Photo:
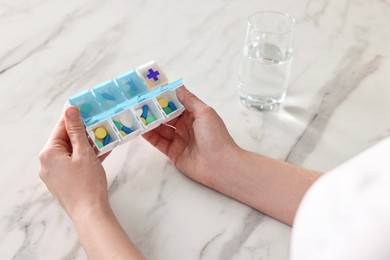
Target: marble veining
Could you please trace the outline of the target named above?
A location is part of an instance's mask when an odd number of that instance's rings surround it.
[[[0,32],[2,36],[0,47],[0,134],[1,138],[0,157],[0,259],[88,259],[80,244],[71,221],[39,179],[37,157],[61,112],[67,97],[148,61],[156,60],[170,79],[184,77],[186,86],[220,114],[236,142],[245,149],[321,171],[328,171],[390,135],[390,93],[388,72],[390,68],[390,35],[387,28],[390,23],[390,2],[386,0],[337,1],[319,0],[278,1],[264,0],[231,1],[227,0],[167,1],[148,0],[126,1],[82,0],[50,1],[2,0],[0,4]],[[291,228],[284,225],[238,202],[194,182],[179,173],[165,157],[140,137],[130,143],[117,148],[103,164],[107,172],[111,205],[125,230],[145,255],[150,259],[252,259],[275,260],[288,259]],[[259,113],[245,109],[239,102],[236,94],[237,74],[246,27],[245,17],[257,10],[274,10],[288,13],[296,18],[295,45],[291,82],[285,102],[277,112]]]
[[[319,95],[322,99],[319,104],[318,110],[312,117],[305,130],[294,145],[287,156],[286,161],[296,164],[301,165],[304,161],[307,155],[314,151],[316,146],[316,142],[320,138],[322,133],[335,109],[337,109],[338,105],[344,102],[351,92],[355,90],[363,80],[371,74],[375,72],[380,65],[383,56],[376,56],[370,61],[357,67],[353,65],[360,63],[359,61],[366,46],[359,47],[361,48],[354,47],[347,51],[345,56],[349,59],[348,63],[336,69],[337,73],[334,77],[324,84],[319,93]]]

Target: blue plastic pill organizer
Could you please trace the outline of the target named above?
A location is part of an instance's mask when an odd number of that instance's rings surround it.
[[[113,150],[115,147],[155,128],[162,123],[169,121],[178,116],[186,109],[178,100],[175,90],[182,85],[182,79],[169,83],[165,74],[155,62],[151,61],[135,69],[115,77],[115,79],[107,81],[97,85],[91,89],[81,92],[67,99],[70,105],[78,107],[89,137],[93,144],[98,156]],[[108,136],[105,140],[106,144],[97,145],[100,141],[95,138],[95,130],[102,126],[106,131]],[[169,103],[169,108],[163,108],[158,101],[161,97]],[[145,117],[149,117],[147,121]]]

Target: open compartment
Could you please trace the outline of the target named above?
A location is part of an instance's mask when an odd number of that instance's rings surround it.
[[[139,135],[142,129],[142,127],[137,119],[135,115],[135,111],[131,109],[127,109],[117,114],[111,118],[114,125],[116,129],[119,133],[121,138],[125,141],[126,141],[130,140]]]
[[[119,144],[120,138],[118,134],[112,121],[108,119],[90,126],[86,130],[90,138],[93,143],[96,150],[98,156],[108,152],[115,148]]]
[[[156,127],[162,122],[164,118],[162,112],[159,108],[156,100],[154,99],[149,99],[143,101],[135,106],[134,105],[134,110],[138,120],[140,121],[143,127],[146,131],[145,132],[150,130]]]
[[[164,116],[168,118],[172,118],[176,117],[182,113],[184,109],[185,109],[183,105],[178,99],[175,90],[169,90],[164,92],[157,97],[156,98],[158,105],[160,106],[162,111],[164,112]]]

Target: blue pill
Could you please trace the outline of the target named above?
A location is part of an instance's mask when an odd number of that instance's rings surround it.
[[[148,105],[144,105],[142,109],[142,113],[141,117],[145,118],[146,120],[147,117],[149,108]]]
[[[84,112],[86,114],[90,114],[92,111],[92,107],[91,105],[87,103],[83,103],[80,107],[80,111]]]
[[[103,140],[103,144],[104,146],[108,144],[109,144],[110,140],[111,140],[110,135],[107,134]]]
[[[133,132],[133,130],[125,126],[122,126],[121,130],[127,134],[131,134],[129,133]]]
[[[103,93],[101,94],[104,99],[114,101],[116,100],[114,96],[111,95],[106,93]]]
[[[173,102],[171,101],[168,102],[168,107],[169,107],[173,110],[171,111],[175,111],[177,108]]]
[[[82,118],[86,119],[86,118],[90,117],[90,115],[81,110],[80,109],[80,113],[82,117]]]

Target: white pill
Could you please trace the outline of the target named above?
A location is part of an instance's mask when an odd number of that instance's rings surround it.
[[[89,134],[93,142],[94,140],[95,142],[95,135],[93,131],[89,131]]]
[[[139,109],[137,109],[136,112],[137,116],[140,117],[142,115],[143,111],[141,108]]]
[[[129,127],[127,128],[132,128],[132,124],[131,120],[128,115],[124,114],[121,114],[119,118],[120,123],[124,126]]]

